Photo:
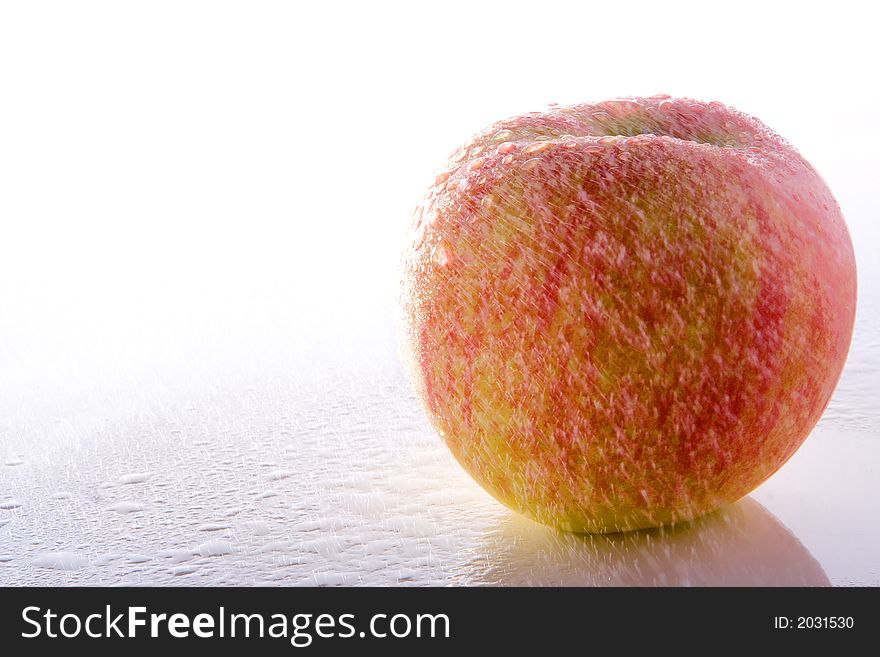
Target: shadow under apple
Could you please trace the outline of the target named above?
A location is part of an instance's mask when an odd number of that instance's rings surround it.
[[[572,534],[541,525],[512,513],[486,536],[486,551],[473,561],[474,584],[551,586],[556,585],[581,586],[830,586],[830,581],[819,563],[790,531],[757,501],[748,497],[724,509],[690,522],[668,527],[611,535]]]

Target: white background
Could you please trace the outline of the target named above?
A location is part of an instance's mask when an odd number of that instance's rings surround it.
[[[264,581],[295,565],[303,543],[294,525],[354,513],[348,529],[362,545],[390,538],[372,577],[361,577],[368,548],[347,553],[338,544],[318,555],[303,572],[343,582],[400,581],[400,550],[415,559],[406,569],[413,581],[467,581],[459,552],[518,544],[517,532],[498,535],[474,518],[511,516],[461,475],[437,442],[398,376],[392,323],[400,239],[413,208],[447,154],[484,124],[547,105],[660,93],[724,102],[759,117],[793,143],[830,183],[850,225],[860,267],[861,309],[850,364],[828,415],[802,452],[756,495],[821,563],[833,583],[877,583],[876,469],[868,455],[878,455],[878,406],[870,393],[878,383],[877,153],[879,152],[876,18],[865,3],[438,2],[439,3],[149,2],[8,2],[0,5],[0,581],[159,582],[176,567],[222,581],[227,553],[247,572],[232,581]],[[427,508],[399,511],[435,523],[409,534],[369,520],[377,503],[372,497],[404,463],[417,468],[421,457],[405,445],[423,445],[446,468],[435,476],[467,498],[443,502],[451,507],[449,519]],[[241,414],[264,421],[226,434],[229,488],[219,499],[200,499],[198,493],[215,484],[205,479],[193,485],[180,478],[192,463],[182,456],[210,422],[181,416],[196,407],[224,427],[241,422]],[[265,519],[241,518],[218,530],[225,537],[213,558],[187,526],[171,537],[156,528],[162,509],[182,517],[193,510],[195,528],[232,506]],[[362,514],[347,496],[352,481],[320,477],[322,465],[347,451],[354,460],[339,467],[372,469]],[[282,566],[246,540],[244,523],[274,520],[292,555]],[[309,492],[273,483],[281,511],[245,501],[238,476],[263,491],[271,483],[318,476]],[[353,418],[369,418],[360,429],[321,423],[340,409],[323,407],[325,388]],[[115,497],[102,497],[125,473],[150,475]],[[395,407],[363,401],[381,378]],[[345,513],[305,509],[303,495],[341,506]],[[192,551],[193,557],[171,565],[162,550]],[[261,391],[275,402],[241,402],[244,391]],[[155,565],[146,571],[126,556],[135,551]],[[159,493],[163,471],[178,500]],[[460,542],[438,545],[437,535],[455,532]],[[129,503],[143,508],[116,515],[114,505]],[[362,431],[354,445],[345,442],[345,430]],[[289,394],[299,410],[277,408]],[[259,468],[289,476],[267,480]],[[525,557],[528,582],[538,568]],[[70,527],[61,520],[73,513],[81,521]],[[217,403],[217,389],[237,401]],[[168,434],[161,422],[184,422]],[[346,379],[350,392],[331,382]]]

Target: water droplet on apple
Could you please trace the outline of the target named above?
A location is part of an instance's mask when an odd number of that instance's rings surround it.
[[[426,237],[427,231],[426,222],[420,221],[417,226],[414,237],[414,247],[416,250],[420,249],[424,242]]]
[[[552,146],[549,142],[535,142],[528,146],[523,149],[523,153],[529,154],[539,152],[546,150]]]
[[[442,240],[436,244],[431,254],[431,262],[438,268],[443,268],[449,263],[449,248],[445,240]]]

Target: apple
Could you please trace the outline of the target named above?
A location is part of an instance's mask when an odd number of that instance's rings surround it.
[[[848,353],[857,301],[854,253],[840,208],[818,173],[793,147],[758,120],[719,103],[657,96],[551,108],[494,123],[457,150],[418,206],[404,256],[402,285],[403,349],[414,387],[436,429],[465,470],[496,499],[539,522],[578,532],[619,532],[689,520],[739,499],[772,475],[801,445],[827,406]]]

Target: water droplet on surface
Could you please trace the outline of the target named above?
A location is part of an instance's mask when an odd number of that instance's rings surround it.
[[[523,149],[523,153],[529,154],[534,153],[540,152],[548,149],[552,147],[552,144],[549,142],[543,141],[545,142],[535,142],[528,146]]]
[[[194,566],[185,566],[181,567],[176,567],[172,569],[173,576],[184,576],[192,574],[198,571],[198,567]]]
[[[132,564],[139,564],[148,562],[152,560],[151,556],[140,554],[133,554],[129,555],[127,561]]]
[[[110,510],[120,514],[127,514],[144,511],[146,507],[143,503],[127,501],[119,502],[107,508]]]
[[[493,136],[493,141],[498,142],[508,141],[513,134],[510,130],[500,130]]]
[[[421,221],[418,225],[415,232],[414,241],[414,247],[417,251],[424,244],[427,233],[427,225],[425,221]]]
[[[80,554],[62,551],[63,552],[50,552],[39,555],[32,561],[32,565],[36,567],[57,570],[76,570],[84,567],[88,564],[88,560]]]
[[[288,478],[292,476],[293,472],[289,470],[277,470],[267,474],[265,478],[269,481],[276,481]]]
[[[197,553],[203,557],[212,557],[229,555],[235,552],[235,550],[231,543],[224,541],[210,541],[200,545],[197,549]]]
[[[531,171],[541,162],[540,158],[532,158],[523,163],[522,169],[526,171]]]
[[[145,472],[143,473],[133,473],[124,475],[118,478],[117,482],[120,484],[128,484],[143,483],[150,479],[153,475],[149,472]]]
[[[445,267],[449,261],[449,248],[447,244],[444,240],[441,240],[434,248],[431,255],[431,260],[434,265],[439,268]]]
[[[481,157],[473,160],[468,164],[467,169],[470,171],[474,171],[479,169],[483,167],[487,161],[485,157]]]

